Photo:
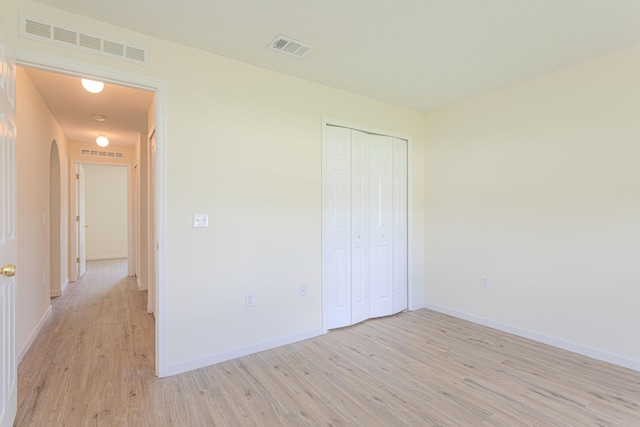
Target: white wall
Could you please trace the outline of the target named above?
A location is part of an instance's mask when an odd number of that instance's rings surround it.
[[[194,368],[253,349],[258,345],[279,343],[317,333],[321,330],[321,122],[323,116],[407,134],[413,137],[411,169],[413,210],[410,214],[413,244],[410,255],[414,260],[412,272],[414,305],[422,303],[424,294],[423,259],[424,186],[423,171],[424,116],[420,113],[287,76],[207,53],[169,43],[95,21],[81,18],[25,0],[8,0],[1,3],[0,10],[13,44],[21,48],[161,79],[167,82],[167,138],[166,145],[167,163],[166,224],[167,334],[167,364],[169,373]],[[150,67],[142,67],[17,37],[20,11],[147,47],[150,55]],[[195,229],[190,226],[193,212],[209,212],[210,228]],[[244,309],[244,292],[255,293],[255,308]],[[303,282],[309,286],[306,300],[299,297],[298,288]],[[282,58],[295,66],[295,59]]]
[[[127,235],[128,231],[127,222],[128,209],[127,172],[126,167],[84,164],[85,174],[85,219],[88,226],[86,230],[86,256],[88,260],[123,258],[127,258]]]
[[[66,180],[66,155],[67,140],[23,68],[17,68],[18,293],[17,292],[16,323],[16,346],[20,356],[23,356],[50,309],[50,293],[55,293],[56,289],[50,289],[50,221],[49,200],[50,149],[53,140],[58,142],[61,180]],[[60,247],[66,244],[66,236],[68,230],[64,221],[59,218],[67,214],[65,207],[68,203],[68,193],[63,186],[59,194],[61,195],[61,212],[58,220],[60,221]],[[57,284],[64,285],[68,279],[66,247],[63,251],[62,247],[58,258],[61,264],[57,270],[61,276]]]
[[[640,370],[640,340],[636,339],[640,323],[640,268],[640,45],[500,90],[426,115],[427,140],[425,154],[425,232],[426,300],[429,306],[485,322]],[[489,289],[480,288],[482,275],[489,277]]]

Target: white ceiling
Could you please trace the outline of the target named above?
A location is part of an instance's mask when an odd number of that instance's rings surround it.
[[[36,0],[41,3],[164,39],[216,53],[287,74],[422,111],[428,111],[622,48],[640,43],[640,0],[237,0]],[[265,48],[279,33],[315,46],[315,50],[303,59],[287,56]],[[150,51],[151,58],[162,53]]]
[[[103,91],[98,94],[92,94],[84,90],[81,85],[80,78],[27,68],[27,72],[37,89],[70,142],[76,142],[94,144],[97,136],[102,134],[110,139],[110,146],[134,148],[141,133],[147,133],[149,108],[154,97],[154,92],[139,90],[106,83]],[[95,121],[92,117],[95,113],[107,117],[104,122]]]

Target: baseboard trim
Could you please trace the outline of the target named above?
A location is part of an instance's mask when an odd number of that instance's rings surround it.
[[[432,304],[426,304],[425,308],[495,329],[565,350],[578,354],[640,372],[640,360],[634,359],[586,346],[581,344],[510,325],[479,316]]]
[[[410,306],[409,311],[415,311],[421,309],[426,308],[426,305],[424,301],[417,301],[419,302],[415,302]]]
[[[142,284],[139,278],[138,277],[136,278],[137,286],[139,291],[143,291],[148,290],[148,288],[147,284]]]
[[[63,295],[66,289],[69,284],[69,281],[68,278],[59,290],[54,290],[50,291],[50,298],[52,298],[59,297]]]
[[[166,376],[179,374],[219,363],[263,351],[294,343],[318,336],[322,334],[322,329],[318,328],[300,333],[254,344],[196,359],[185,362],[169,365],[167,368]]]
[[[34,329],[31,334],[29,338],[23,347],[19,352],[17,356],[17,363],[19,364],[33,343],[35,339],[46,322],[52,314],[52,307],[50,304],[47,309]]]

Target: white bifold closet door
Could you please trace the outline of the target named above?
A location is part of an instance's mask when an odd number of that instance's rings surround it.
[[[324,130],[323,151],[323,308],[325,330],[350,325],[371,318],[394,314],[407,309],[407,141],[389,136],[377,135],[346,128],[327,125]]]

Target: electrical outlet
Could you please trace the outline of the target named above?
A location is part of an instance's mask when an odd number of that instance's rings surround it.
[[[45,287],[46,287],[46,274],[43,274],[42,277],[42,286]]]
[[[208,227],[208,214],[204,213],[194,213],[193,216],[193,227],[196,228],[204,228]]]
[[[302,298],[306,298],[308,294],[307,290],[307,286],[306,284],[302,284],[301,286],[300,284],[300,288],[299,290],[301,299]]]
[[[489,287],[489,278],[485,276],[482,276],[481,279],[481,287],[486,289],[487,288]]]
[[[248,308],[253,307],[254,305],[254,295],[251,293],[246,293],[245,296],[245,307]]]

